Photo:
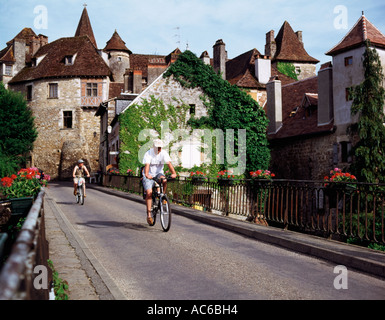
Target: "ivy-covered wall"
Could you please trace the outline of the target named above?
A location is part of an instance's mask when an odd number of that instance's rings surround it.
[[[200,87],[206,96],[205,103],[209,116],[189,119],[189,124],[194,128],[200,128],[205,127],[213,129],[220,129],[224,131],[227,129],[246,129],[246,173],[258,169],[267,169],[270,161],[270,152],[266,135],[266,129],[268,124],[268,120],[264,110],[246,93],[242,91],[236,86],[231,84],[216,74],[211,66],[205,64],[190,51],[186,51],[180,55],[176,63],[170,66],[164,77],[168,77],[172,76],[186,88],[193,88]],[[237,135],[235,138],[235,149],[237,152],[238,140]],[[226,162],[224,167],[229,166]]]
[[[259,169],[267,169],[270,161],[270,153],[266,136],[266,130],[268,122],[265,112],[248,94],[224,80],[215,72],[211,66],[205,64],[190,51],[184,51],[178,59],[164,74],[163,79],[159,79],[142,94],[142,98],[120,115],[120,138],[121,142],[119,166],[122,173],[130,169],[134,171],[141,166],[141,155],[137,155],[145,144],[149,142],[150,138],[146,136],[145,141],[139,141],[140,134],[145,129],[152,130],[162,138],[161,121],[167,121],[170,132],[179,129],[208,129],[212,130],[219,129],[224,133],[224,139],[229,138],[234,140],[235,156],[245,155],[246,169],[245,173]],[[214,163],[210,163],[210,170],[226,169],[230,166],[226,158],[217,165],[213,156]],[[244,129],[246,133],[246,143],[245,150],[241,150],[238,140],[238,129]],[[230,129],[235,133],[234,138],[227,137],[225,132]],[[192,104],[195,112],[191,113]],[[217,141],[213,141],[214,149]]]

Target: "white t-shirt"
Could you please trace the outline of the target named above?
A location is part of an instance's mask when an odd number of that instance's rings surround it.
[[[150,164],[149,170],[149,174],[154,177],[160,173],[164,174],[163,169],[164,165],[171,161],[171,159],[169,155],[166,151],[162,150],[161,149],[161,153],[155,154],[154,148],[151,148],[150,150],[145,153],[143,161],[144,164]]]

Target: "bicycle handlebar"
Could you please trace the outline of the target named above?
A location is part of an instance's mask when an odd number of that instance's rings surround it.
[[[169,181],[173,181],[177,179],[175,178],[171,178],[171,176],[166,176],[164,177],[165,178],[161,177],[160,180],[164,180],[165,179]],[[148,179],[150,180],[154,180],[154,177],[150,178],[152,179]]]

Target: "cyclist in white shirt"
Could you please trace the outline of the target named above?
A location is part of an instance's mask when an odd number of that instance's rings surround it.
[[[171,163],[171,159],[168,153],[164,150],[162,150],[163,146],[163,142],[159,139],[156,139],[153,146],[144,156],[143,162],[145,166],[143,170],[143,186],[146,193],[147,220],[149,225],[153,225],[153,220],[151,216],[152,200],[152,190],[155,180],[160,183],[160,179],[165,177],[163,170],[165,164],[167,164],[172,174],[170,178],[176,178],[176,173],[174,168]],[[167,180],[163,179],[163,183],[164,193],[166,190],[167,184]]]

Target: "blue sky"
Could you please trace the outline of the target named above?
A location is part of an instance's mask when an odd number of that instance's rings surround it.
[[[217,39],[224,39],[229,58],[233,58],[240,54],[254,48],[264,53],[266,34],[269,30],[274,30],[276,35],[286,19],[295,31],[302,30],[305,48],[309,54],[323,63],[332,60],[325,53],[340,41],[361,16],[361,12],[365,10],[365,16],[385,35],[385,2],[381,0],[321,1],[283,0],[156,0],[6,0],[0,0],[0,49],[4,48],[7,42],[25,27],[31,27],[36,33],[48,36],[50,42],[62,37],[70,37],[74,35],[83,9],[83,4],[87,2],[87,8],[97,43],[99,48],[103,48],[116,29],[130,50],[135,53],[167,55],[177,47],[184,51],[188,42],[189,49],[199,56],[206,49],[212,58],[212,47]],[[41,5],[47,12],[39,11]]]

